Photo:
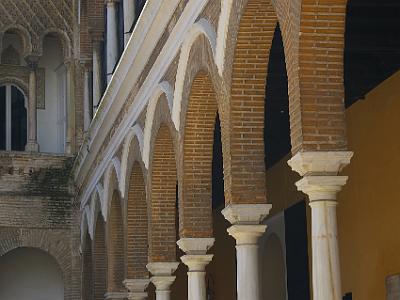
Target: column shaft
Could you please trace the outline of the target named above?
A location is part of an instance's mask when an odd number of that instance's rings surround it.
[[[117,14],[117,5],[118,1],[114,0],[107,0],[107,58],[107,84],[111,80],[112,74],[116,64],[118,57],[118,30],[117,23],[118,25],[117,19],[118,21]]]
[[[312,241],[312,262],[313,296],[314,300],[342,300],[339,254],[337,233],[336,198],[337,194],[347,182],[347,177],[337,175],[345,166],[349,164],[353,153],[346,151],[337,151],[321,152],[299,152],[287,162],[294,170],[304,177],[296,183],[298,190],[303,192],[308,195],[310,201],[311,211]]]
[[[74,79],[73,72],[74,68],[73,61],[68,61],[65,63],[66,67],[66,88],[67,96],[66,94],[67,108],[67,119],[66,130],[65,153],[69,154],[73,153],[74,144],[75,122],[75,108],[74,85]]]
[[[313,285],[314,289],[313,294],[315,300],[342,300],[341,290],[340,267],[337,234],[336,207],[336,201],[315,201],[310,203],[312,219],[312,253]]]
[[[261,300],[260,283],[258,244],[259,238],[265,233],[266,225],[260,224],[269,213],[272,206],[269,204],[229,204],[222,212],[225,218],[233,224],[228,230],[228,233],[235,238],[236,242],[237,268],[237,300]]]
[[[93,116],[96,111],[98,106],[101,99],[102,82],[101,61],[101,55],[100,42],[98,41],[94,41],[93,44],[93,98]]]
[[[124,0],[123,4],[124,14],[124,45],[126,46],[129,40],[131,33],[129,32],[133,24],[135,17],[135,1],[133,0]]]
[[[29,79],[29,90],[28,113],[28,136],[27,140],[26,151],[35,152],[39,152],[39,146],[37,140],[37,73],[36,75],[38,65],[39,57],[27,57],[26,59],[27,63],[30,68]]]
[[[87,67],[85,67],[84,72],[84,123],[84,131],[86,132],[88,129],[90,125],[92,117],[91,92],[90,93],[91,88],[90,79],[90,69]]]

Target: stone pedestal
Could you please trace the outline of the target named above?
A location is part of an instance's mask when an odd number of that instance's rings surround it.
[[[153,275],[149,280],[155,285],[156,289],[156,300],[170,300],[171,289],[170,291],[171,286],[175,280],[176,276],[171,275],[176,271],[177,267],[178,269],[179,263],[177,262],[153,262],[155,263],[150,263],[146,266],[149,272]]]
[[[214,238],[181,238],[177,243],[181,250],[182,250],[187,254],[181,257],[182,262],[189,267],[188,276],[188,300],[206,300],[206,289],[205,274],[206,276],[205,268],[211,261],[214,255],[206,254],[209,249],[211,248],[214,243]]]
[[[28,127],[27,142],[25,150],[31,152],[39,152],[39,146],[37,140],[37,71],[38,63],[40,58],[37,56],[29,56],[25,58],[26,62],[30,69],[29,78],[28,112],[27,116],[28,122]]]
[[[237,300],[261,300],[261,296],[259,272],[258,240],[264,233],[266,229],[266,225],[260,224],[268,214],[272,206],[269,204],[229,204],[222,212],[225,218],[233,224],[228,230],[228,233],[235,238],[236,242],[237,264]]]
[[[107,48],[106,52],[107,58],[107,83],[110,82],[118,57],[118,26],[117,5],[120,0],[106,0],[107,8],[106,7],[107,13],[107,28],[106,32],[107,40]]]
[[[149,279],[127,279],[123,282],[128,291],[127,298],[129,300],[143,300],[147,299],[148,295],[148,294],[146,290],[150,281]]]
[[[337,175],[345,165],[349,164],[353,152],[312,152],[298,153],[288,162],[292,169],[304,177],[296,183],[297,189],[308,195],[310,202],[311,211],[312,241],[312,266],[313,288],[313,298],[316,300],[342,300],[341,282],[337,232],[336,201],[336,195],[347,182],[347,177]]]

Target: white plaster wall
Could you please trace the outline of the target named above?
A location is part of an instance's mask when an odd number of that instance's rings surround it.
[[[56,69],[63,63],[61,45],[58,39],[54,37],[45,37],[43,44],[43,55],[39,63],[39,67],[45,68],[45,110],[39,109],[37,112],[38,134],[38,141],[40,148],[40,152],[57,153],[62,153],[59,146],[58,129],[59,124],[58,121],[58,89]]]
[[[31,248],[18,248],[0,257],[0,300],[63,300],[64,296],[62,274],[54,258],[43,251]]]

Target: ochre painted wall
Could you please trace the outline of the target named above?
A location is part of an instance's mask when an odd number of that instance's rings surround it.
[[[338,197],[338,223],[342,272],[343,292],[353,292],[353,299],[360,300],[372,300],[385,299],[385,277],[390,274],[400,273],[400,160],[400,140],[398,132],[400,125],[400,71],[380,85],[367,95],[365,99],[357,102],[346,111],[348,141],[350,150],[354,151],[354,155],[349,166],[341,174],[350,176],[348,183]]]

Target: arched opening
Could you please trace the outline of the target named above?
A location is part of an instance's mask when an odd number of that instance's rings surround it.
[[[85,244],[82,255],[82,265],[83,263],[82,272],[82,292],[83,300],[90,300],[94,299],[93,276],[93,264],[92,241],[89,234],[90,233],[86,233]]]
[[[1,54],[1,59],[0,63],[3,65],[10,65],[19,66],[24,65],[23,58],[24,50],[24,42],[22,37],[17,33],[12,30],[10,30],[4,33],[1,45],[2,45]]]
[[[276,235],[272,234],[267,240],[263,248],[262,263],[262,295],[263,299],[283,300],[287,300],[286,285],[286,270],[284,258],[284,253],[279,239]]]
[[[37,96],[38,107],[37,114],[37,134],[41,152],[58,153],[65,153],[65,146],[67,117],[67,72],[64,60],[63,47],[58,35],[51,33],[44,37],[43,42],[43,54],[39,61],[38,80],[44,80],[44,84],[38,85]]]
[[[93,266],[94,298],[96,300],[104,300],[104,296],[107,290],[106,286],[107,268],[107,257],[105,239],[105,223],[103,217],[100,212],[97,217],[93,245]]]
[[[111,201],[109,217],[107,223],[107,263],[107,292],[121,292],[125,291],[123,284],[125,278],[124,239],[124,234],[122,218],[121,200],[118,191],[114,190]]]
[[[62,271],[54,257],[41,250],[33,248],[17,248],[0,257],[0,299],[15,300],[64,300],[64,287]]]
[[[148,260],[148,217],[146,193],[146,188],[143,173],[140,165],[137,161],[133,164],[131,173],[128,193],[127,214],[127,233],[126,237],[127,249],[126,259],[127,265],[127,279],[141,279],[148,278],[148,272],[146,267]]]
[[[0,150],[15,151],[24,151],[27,140],[27,102],[23,94],[19,88],[11,84],[0,86]]]
[[[179,261],[177,254],[177,248],[176,207],[177,171],[175,157],[174,145],[169,127],[163,122],[155,134],[153,152],[153,156],[151,164],[151,177],[150,175],[151,187],[150,222],[149,228],[150,232],[149,251],[149,262],[174,262]],[[175,289],[176,281],[172,287],[172,298],[177,298],[176,292],[180,292]]]
[[[230,140],[231,162],[231,172],[227,188],[231,189],[231,195],[224,195],[232,197],[226,201],[241,203],[266,203],[265,173],[264,134],[264,126],[266,79],[270,50],[277,22],[277,17],[270,0],[248,0],[241,17],[237,35],[232,71],[231,98],[230,106],[231,112],[231,136]]]

